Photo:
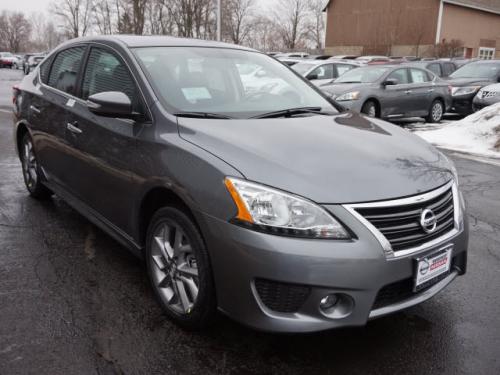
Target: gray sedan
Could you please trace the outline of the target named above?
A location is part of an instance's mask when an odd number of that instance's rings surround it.
[[[319,86],[326,84],[332,83],[334,80],[350,70],[361,66],[361,64],[350,60],[331,60],[306,60],[298,63],[292,66],[292,69],[307,79],[311,81],[314,85]]]
[[[377,117],[387,119],[396,119],[408,117],[423,117],[429,122],[440,122],[443,115],[451,106],[450,87],[433,73],[423,68],[385,65],[383,66],[366,66],[349,71],[329,85],[322,86],[321,89],[328,95],[345,107],[366,114],[371,117]]]

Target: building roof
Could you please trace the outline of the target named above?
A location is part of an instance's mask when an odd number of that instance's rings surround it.
[[[500,15],[500,0],[441,0],[445,3],[456,5],[479,10],[496,14]],[[324,9],[326,12],[328,8],[333,0],[329,0]]]

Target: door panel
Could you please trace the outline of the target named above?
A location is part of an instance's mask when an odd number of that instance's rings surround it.
[[[408,72],[406,68],[402,68],[394,71],[385,78],[388,79],[396,79],[399,83],[396,85],[390,85],[385,87],[384,91],[381,95],[382,117],[394,118],[407,116],[407,115],[411,108],[412,92],[412,86],[409,82]]]
[[[423,70],[415,68],[410,68],[410,77],[412,82],[411,86],[412,94],[411,106],[409,111],[409,115],[418,117],[421,116],[427,116],[430,108],[434,90],[435,90],[433,82],[431,82],[430,78],[427,72]]]
[[[75,191],[75,195],[98,213],[126,232],[130,233],[131,213],[134,202],[130,197],[134,195],[131,175],[131,171],[135,164],[136,137],[142,128],[141,123],[130,120],[102,117],[90,112],[85,101],[90,96],[97,93],[109,91],[116,91],[123,92],[132,100],[135,112],[143,113],[140,97],[132,77],[122,60],[106,49],[92,47],[82,77],[80,97],[84,100],[78,100],[71,109],[71,115],[67,125],[66,136],[74,151],[72,163],[78,172],[71,175],[71,184]]]
[[[50,68],[50,75],[48,67],[42,66],[42,79],[45,83],[38,82],[36,86],[38,92],[32,98],[30,109],[30,121],[35,129],[34,136],[35,148],[43,170],[48,180],[63,186],[69,190],[68,179],[71,169],[71,148],[66,141],[66,122],[68,121],[67,104],[73,94],[82,60],[87,46],[79,46],[63,50],[56,55]]]

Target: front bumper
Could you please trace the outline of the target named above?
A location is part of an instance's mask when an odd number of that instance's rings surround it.
[[[355,111],[356,112],[361,113],[362,106],[363,102],[360,100],[351,100],[347,101],[338,101],[337,103],[341,105],[343,107],[349,110]]]
[[[482,109],[486,107],[497,103],[500,102],[500,94],[498,94],[494,97],[492,97],[484,99],[480,98],[477,96],[474,98],[472,106],[474,111],[477,111]]]
[[[452,97],[452,105],[451,112],[458,113],[458,114],[467,115],[472,113],[473,111],[472,104],[475,94],[471,94],[469,95],[463,95],[455,97]]]
[[[252,231],[206,215],[200,215],[202,229],[211,257],[219,309],[239,322],[260,330],[279,332],[309,332],[349,326],[363,326],[368,320],[400,310],[421,302],[435,295],[458,275],[465,273],[468,236],[467,225],[451,239],[415,254],[391,259],[387,258],[380,243],[370,231],[343,206],[325,206],[330,211],[356,234],[358,238],[350,241],[313,240],[284,237]],[[424,291],[400,300],[395,300],[387,304],[374,306],[379,292],[385,287],[404,283],[413,278],[415,258],[433,252],[447,244],[453,244],[453,268],[449,276]],[[306,287],[310,291],[298,310],[293,312],[277,312],[265,304],[257,291],[256,283],[259,279],[296,287]],[[324,296],[334,293],[349,297],[352,310],[334,317],[324,315],[319,308],[319,303]],[[289,296],[280,296],[278,291],[278,297],[286,300]]]

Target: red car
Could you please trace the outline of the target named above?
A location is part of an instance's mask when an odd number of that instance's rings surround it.
[[[16,60],[16,57],[9,52],[1,52],[0,55],[0,68],[7,67],[12,68],[13,65],[15,60]]]

